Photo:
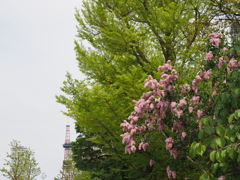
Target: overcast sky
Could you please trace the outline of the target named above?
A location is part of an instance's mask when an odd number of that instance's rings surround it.
[[[13,139],[20,140],[23,146],[32,148],[35,152],[35,156],[42,170],[47,176],[44,180],[53,180],[57,175],[61,168],[64,154],[64,150],[62,146],[64,142],[66,125],[68,121],[71,127],[71,140],[74,140],[76,136],[73,121],[62,114],[60,111],[65,109],[63,106],[55,102],[55,94],[61,94],[60,88],[65,77],[67,71],[73,74],[73,78],[83,79],[83,76],[79,73],[76,62],[73,42],[76,34],[76,21],[74,17],[75,7],[81,8],[81,0],[0,0],[0,102],[0,168],[2,168],[7,152],[10,152],[9,144]],[[41,175],[35,179],[42,180]],[[6,179],[0,175],[0,180]]]

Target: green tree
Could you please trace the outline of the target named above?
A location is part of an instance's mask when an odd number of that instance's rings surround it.
[[[7,153],[7,159],[5,159],[4,168],[0,169],[4,176],[11,180],[32,180],[41,173],[40,169],[36,160],[34,156],[34,152],[29,148],[27,148],[23,146],[22,147],[20,141],[13,140],[10,144],[11,149],[11,153]]]
[[[157,67],[170,59],[183,78],[178,83],[193,78],[203,63],[203,54],[205,51],[204,40],[211,27],[211,21],[217,14],[213,10],[209,0],[180,0],[176,1],[168,0],[161,1],[149,0],[131,1],[133,0],[91,0],[83,2],[83,9],[76,12],[76,18],[79,24],[77,38],[75,42],[75,48],[80,71],[86,75],[87,79],[83,81],[73,79],[70,74],[67,74],[67,79],[61,89],[65,95],[60,95],[56,97],[58,102],[66,106],[68,111],[63,114],[71,117],[76,120],[77,125],[83,129],[74,146],[76,146],[76,153],[79,151],[83,152],[83,148],[79,147],[82,143],[89,148],[93,146],[100,147],[102,153],[98,154],[93,151],[87,154],[83,154],[83,157],[76,155],[75,161],[82,161],[93,160],[92,164],[98,164],[99,158],[94,158],[95,156],[104,155],[105,161],[114,162],[115,165],[119,167],[117,171],[123,167],[117,164],[124,164],[125,168],[123,168],[126,173],[120,173],[118,177],[133,179],[147,178],[151,172],[156,172],[160,175],[165,169],[156,170],[148,165],[149,159],[152,153],[159,154],[155,148],[149,155],[139,152],[133,155],[126,156],[121,140],[120,135],[122,131],[119,125],[128,115],[133,107],[131,100],[139,98],[145,90],[142,86],[142,82],[150,75],[158,78]],[[103,166],[93,166],[95,172],[103,170]],[[86,48],[81,44],[85,41],[89,42],[90,47]],[[161,157],[165,155],[160,151]]]

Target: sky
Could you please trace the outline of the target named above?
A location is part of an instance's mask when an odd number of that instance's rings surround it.
[[[35,151],[35,157],[41,169],[47,176],[44,180],[53,180],[59,173],[61,169],[64,153],[63,145],[65,138],[65,133],[66,125],[70,123],[71,129],[71,140],[73,141],[76,137],[73,120],[60,113],[65,110],[63,105],[56,103],[55,96],[62,94],[60,88],[65,78],[66,72],[70,72],[75,79],[84,79],[83,75],[78,70],[74,49],[74,41],[77,32],[76,27],[77,23],[74,17],[75,8],[81,8],[81,0],[0,0],[0,123],[0,168],[2,168],[6,156],[10,149],[9,143],[14,139],[20,141],[23,146],[29,147]],[[41,176],[37,176],[36,180],[42,180]],[[0,174],[0,180],[6,179]]]

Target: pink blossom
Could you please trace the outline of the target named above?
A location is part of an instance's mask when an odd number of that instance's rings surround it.
[[[132,116],[131,114],[128,118],[128,120],[131,120],[131,124],[133,124],[138,121],[138,117],[136,116]]]
[[[211,78],[209,77],[212,73],[212,70],[211,69],[207,71],[205,71],[201,70],[200,78],[201,77],[203,79],[207,79]]]
[[[160,87],[160,85],[157,80],[152,78],[152,76],[148,76],[148,80],[147,78],[144,82],[144,85],[145,83],[144,88],[156,89]]]
[[[166,150],[170,150],[172,147],[172,145],[174,141],[170,136],[169,138],[168,138],[165,140],[166,144]]]
[[[215,89],[212,94],[212,97],[216,95],[217,93],[217,89]]]
[[[224,176],[220,176],[217,180],[225,180]]]
[[[172,171],[172,176],[175,180],[176,178],[176,172],[174,171]]]
[[[214,57],[212,53],[212,51],[209,51],[206,55],[205,59],[206,61],[210,60]]]
[[[130,155],[131,151],[131,146],[130,145],[126,145],[125,148],[125,153],[129,153]]]
[[[238,67],[237,60],[235,60],[231,59],[228,64],[229,65],[233,67]]]
[[[157,102],[156,106],[158,109],[154,112],[160,115],[158,116],[162,116],[160,117],[164,118],[166,117],[166,112],[170,103],[167,101],[162,100],[159,99],[155,100]]]
[[[123,131],[126,131],[131,129],[131,126],[125,119],[123,124],[122,122],[120,125],[120,127],[123,127]]]
[[[125,153],[129,153],[130,155],[131,151],[133,152],[136,152],[135,141],[134,141],[131,139],[128,145],[125,146]]]
[[[157,129],[158,131],[162,131],[162,130],[164,126],[164,121],[163,123],[162,119],[158,119],[160,120],[157,120],[157,125],[158,125]]]
[[[202,81],[202,79],[198,74],[195,78],[197,82],[200,81]]]
[[[131,150],[132,152],[136,152],[136,146],[134,144],[132,147],[131,145]]]
[[[144,143],[143,140],[139,145],[138,147],[140,151],[142,148],[145,152],[146,151],[146,147],[150,145],[148,143]]]
[[[171,91],[175,88],[171,85],[166,85],[165,88],[165,90]]]
[[[171,111],[179,118],[180,118],[182,113],[183,113],[183,110],[175,108],[171,108]]]
[[[189,84],[185,84],[179,87],[183,89],[181,89],[181,94],[179,95],[183,96],[185,93],[190,91],[190,89],[191,89]]]
[[[222,64],[226,61],[224,58],[225,57],[220,57],[219,59],[218,66],[219,70],[220,69]]]
[[[199,110],[197,112],[198,119],[199,118],[203,115],[203,111]]]
[[[185,133],[187,132],[182,132],[181,137],[181,139],[183,142],[187,134]]]
[[[184,129],[184,127],[181,122],[177,121],[174,121],[174,122],[173,126],[172,131],[176,131],[176,132],[180,131]]]
[[[233,71],[232,69],[227,66],[227,72],[230,73]]]
[[[184,98],[180,100],[179,106],[181,107],[187,104],[188,103],[184,100],[187,98]]]
[[[175,171],[171,171],[171,169],[168,165],[166,170],[167,172],[167,173],[169,180],[171,177],[172,176],[175,180],[176,178],[176,172]]]
[[[210,38],[210,43],[213,43],[217,45],[215,46],[219,46],[219,45],[221,41],[219,38],[212,38],[211,40]]]
[[[208,36],[212,39],[210,39],[210,43],[215,43],[217,47],[218,45],[219,47],[220,41],[221,43],[220,37],[223,35],[221,33],[217,34],[212,33]]]
[[[191,100],[189,100],[196,104],[197,103],[199,102],[200,98],[199,96],[193,96]]]
[[[149,130],[152,130],[153,129],[153,125],[154,121],[148,121],[147,125]]]
[[[151,159],[149,163],[151,167],[152,166],[154,166],[152,165],[156,162],[155,161]]]
[[[125,133],[121,135],[120,135],[123,139],[122,138],[122,143],[126,143],[129,144],[131,142],[132,138],[132,134],[128,132]]]
[[[194,108],[193,107],[189,107],[188,109],[191,114]]]
[[[176,108],[177,104],[176,102],[171,102],[171,108]]]
[[[225,47],[221,50],[226,51],[229,49]]]
[[[172,155],[174,158],[175,159],[176,159],[178,155],[178,151],[174,149],[173,150],[169,150],[171,156]]]
[[[168,175],[168,178],[171,178],[172,172],[170,167],[168,165],[166,170]]]
[[[172,69],[171,62],[172,61],[168,60],[167,63],[162,66],[160,66],[159,65],[158,70],[162,70],[162,71],[166,72]]]
[[[198,90],[198,86],[197,85],[198,81],[201,81],[202,80],[200,76],[196,76],[196,77],[192,82],[192,91],[193,89],[196,94]]]
[[[208,37],[213,38],[220,38],[222,35],[222,33],[217,34],[213,33],[211,33],[211,35],[210,33]]]

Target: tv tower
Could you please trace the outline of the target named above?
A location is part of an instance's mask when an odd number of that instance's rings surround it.
[[[63,145],[64,151],[64,158],[62,168],[62,180],[72,180],[73,178],[73,168],[72,157],[71,157],[72,155],[71,151],[70,134],[70,125],[66,125],[66,129],[65,142]]]

